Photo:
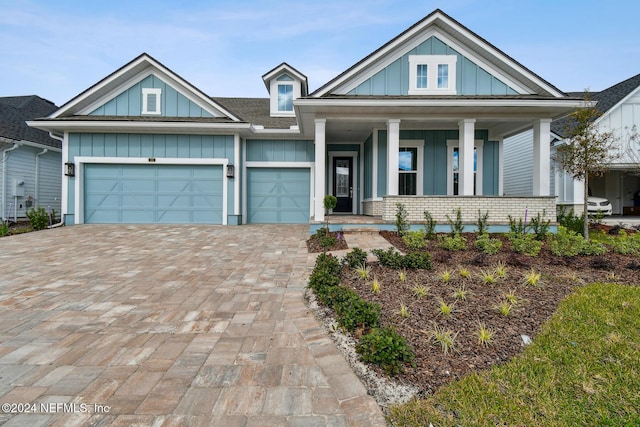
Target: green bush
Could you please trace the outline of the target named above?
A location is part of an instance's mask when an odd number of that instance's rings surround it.
[[[396,203],[396,210],[395,219],[396,217],[395,223],[398,236],[404,236],[409,230],[410,226],[407,220],[408,214],[403,203]]]
[[[451,228],[451,236],[459,235],[463,233],[464,227],[462,220],[461,208],[459,207],[452,212],[455,214],[455,219],[451,219],[450,215],[446,215],[447,220]]]
[[[526,232],[526,226],[524,223],[522,218],[520,218],[516,221],[511,215],[508,215],[509,227],[509,234],[514,234],[516,235],[521,234],[525,234]]]
[[[382,329],[375,329],[370,333],[362,337],[361,342],[357,345],[356,350],[361,356],[363,361],[367,363],[372,363],[380,366],[389,374],[393,375],[403,372],[405,366],[409,363],[412,367],[416,366],[414,361],[415,357],[413,351],[404,338],[391,328],[386,328]]]
[[[620,254],[640,254],[640,232],[636,232],[630,235],[624,230],[620,230],[618,235],[611,239],[610,244],[613,251]]]
[[[480,249],[485,253],[490,255],[495,254],[499,251],[502,246],[502,240],[495,238],[490,238],[488,233],[485,232],[477,237],[475,243],[476,248]]]
[[[49,218],[47,213],[45,209],[40,207],[36,209],[31,209],[26,211],[26,215],[30,222],[30,224],[33,230],[41,230],[46,228],[49,223]]]
[[[435,239],[435,230],[437,222],[436,221],[428,211],[424,211],[425,227],[425,235],[426,239],[431,240]]]
[[[589,256],[594,255],[604,255],[607,251],[606,247],[603,243],[592,240],[585,240],[580,251],[580,254]]]
[[[452,251],[458,251],[465,250],[467,246],[467,242],[465,237],[460,234],[453,234],[453,236],[449,236],[441,235],[439,237],[439,246],[447,250]]]
[[[562,226],[559,226],[556,235],[550,234],[548,241],[549,247],[552,253],[557,256],[570,256],[568,257],[579,255],[584,244],[584,239],[581,235]]]
[[[542,216],[539,211],[536,216],[531,218],[530,225],[531,229],[535,235],[537,240],[542,241],[544,240],[548,232],[549,232],[550,220],[545,220],[541,219],[546,215],[546,210],[543,209]]]
[[[352,251],[348,252],[345,256],[342,262],[350,268],[355,268],[360,265],[365,265],[367,258],[367,253],[358,247],[354,247]]]
[[[378,259],[381,265],[388,268],[397,269],[415,268],[416,269],[430,269],[431,265],[430,254],[427,252],[411,252],[407,255],[403,255],[395,250],[392,246],[388,250],[376,249],[372,250],[372,252]]]
[[[1,221],[0,224],[0,236],[7,236],[9,232],[9,226],[8,222],[4,221]]]
[[[355,331],[357,327],[368,328],[366,329],[379,327],[379,320],[381,309],[379,304],[368,302],[358,296],[353,290],[340,286],[333,293],[339,292],[338,290],[347,289],[341,296],[341,298],[333,300],[332,307],[338,316],[338,324],[342,327],[351,332]]]
[[[486,214],[481,214],[481,212],[479,208],[478,211],[478,216],[476,224],[477,226],[477,230],[478,234],[482,235],[488,232],[488,221],[489,215],[488,211],[484,213]]]
[[[402,238],[405,244],[406,244],[410,251],[416,251],[422,249],[427,245],[425,240],[426,234],[422,229],[417,231],[409,231],[404,234]]]
[[[582,235],[584,230],[584,214],[579,216],[575,215],[573,209],[570,209],[567,213],[566,208],[562,207],[557,214],[557,218],[558,224],[572,231]]]
[[[329,254],[321,253],[317,257],[314,269],[311,274],[309,281],[309,287],[315,291],[322,300],[328,288],[334,287],[339,285],[342,271],[342,266],[336,258]]]
[[[543,245],[543,242],[536,240],[534,234],[521,234],[509,233],[509,238],[513,250],[518,253],[534,257],[538,255]]]

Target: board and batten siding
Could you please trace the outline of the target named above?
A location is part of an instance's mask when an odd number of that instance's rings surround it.
[[[640,88],[637,88],[624,102],[609,111],[599,119],[598,124],[603,131],[609,129],[616,131],[616,136],[620,138],[619,142],[624,148],[622,156],[612,162],[621,164],[628,163],[637,163],[640,159],[640,143],[636,140],[630,148],[629,146],[629,136],[633,127],[640,130]],[[627,147],[636,154],[628,155]]]
[[[350,91],[348,95],[407,95],[409,88],[409,55],[458,55],[456,70],[456,87],[458,95],[514,95],[518,93],[497,78],[480,67],[434,36],[432,36],[374,75]]]
[[[274,162],[313,162],[315,157],[314,144],[313,140],[276,140],[270,139],[266,140],[253,140],[251,139],[246,141],[246,161]]]
[[[70,133],[68,140],[68,157],[65,161],[73,162],[76,156],[91,157],[156,158],[205,159],[228,159],[230,164],[235,164],[234,151],[234,135],[196,135],[156,134],[116,134],[94,133]],[[68,182],[67,213],[65,223],[74,224],[73,214],[75,203],[75,178],[69,178]],[[227,215],[233,215],[233,209],[235,197],[234,186],[234,181],[230,179],[227,185]]]
[[[142,110],[142,88],[161,88],[161,117],[213,117],[213,115],[186,97],[154,75],[150,75],[132,86],[93,111],[89,114],[95,116],[141,116]]]

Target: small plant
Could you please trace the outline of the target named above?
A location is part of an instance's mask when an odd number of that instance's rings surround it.
[[[479,344],[487,348],[493,341],[494,332],[490,329],[482,322],[478,322],[478,328],[476,332],[476,336]]]
[[[404,282],[405,284],[407,279],[407,275],[406,271],[402,270],[401,272],[400,270],[398,274],[400,282],[404,284]]]
[[[403,372],[404,367],[408,364],[415,368],[415,356],[413,351],[404,338],[397,333],[394,328],[385,328],[383,329],[374,329],[371,333],[364,335],[356,347],[356,351],[361,355],[362,359],[366,363],[372,363],[380,366],[389,374],[393,375]]]
[[[337,206],[337,199],[335,196],[331,195],[326,195],[323,199],[323,205],[327,212],[327,214],[333,209]],[[325,226],[328,233],[329,230],[329,219],[327,216],[326,220],[326,224]]]
[[[476,237],[475,245],[480,250],[489,255],[495,254],[499,251],[502,246],[502,240],[494,238],[490,238],[486,232]]]
[[[456,234],[452,236],[448,236],[440,235],[439,238],[439,246],[447,250],[452,251],[461,251],[466,249],[467,243],[466,238],[460,234]]]
[[[495,269],[495,273],[497,278],[503,280],[507,278],[507,272],[508,270],[505,263],[501,261],[499,261],[496,266]]]
[[[519,305],[521,301],[520,297],[517,296],[514,290],[510,290],[502,295],[505,297],[505,298],[510,304],[514,306]]]
[[[541,282],[541,274],[532,269],[527,273],[526,273],[524,277],[523,282],[525,285],[534,286],[538,286]]]
[[[471,276],[471,272],[465,267],[461,266],[458,270],[459,275],[464,279],[469,279]]]
[[[531,218],[530,225],[531,229],[537,240],[541,241],[545,239],[545,237],[549,231],[550,220],[545,220],[541,219],[546,215],[546,210],[543,208],[542,215],[539,211],[536,216]]]
[[[487,210],[485,214],[481,214],[481,212],[479,208],[478,210],[478,216],[476,224],[477,226],[477,231],[479,235],[484,235],[482,234],[488,233],[488,222],[489,214]]]
[[[463,284],[461,287],[457,289],[452,293],[452,297],[458,300],[466,301],[470,293],[471,292],[467,290]]]
[[[381,285],[377,278],[374,278],[372,282],[371,289],[372,293],[377,294],[379,294],[381,289]]]
[[[435,237],[435,231],[437,222],[436,221],[432,216],[430,212],[426,211],[424,211],[425,227],[425,238],[429,240],[433,240]]]
[[[0,221],[0,237],[3,237],[8,235],[9,233],[9,225],[7,221]]]
[[[596,255],[598,256],[603,255],[607,252],[606,246],[602,243],[589,239],[591,240],[584,240],[580,252],[581,255],[591,256]]]
[[[447,304],[443,299],[439,299],[439,313],[443,315],[444,316],[448,316],[452,313],[453,309],[453,305]]]
[[[482,270],[481,270],[480,275],[482,280],[484,284],[491,285],[497,284],[498,280],[497,276],[495,272],[496,271]]]
[[[413,268],[418,269],[431,269],[431,262],[430,253],[421,251],[419,252],[411,252],[405,255],[398,252],[391,246],[388,250],[376,249],[371,251],[378,259],[381,265],[388,268],[397,269]]]
[[[371,268],[370,266],[365,263],[358,265],[355,270],[356,272],[357,277],[361,280],[368,280],[370,276]]]
[[[581,235],[583,234],[584,226],[584,219],[585,221],[584,213],[580,216],[574,214],[573,208],[567,212],[563,206],[559,211],[557,215],[557,220],[558,224],[572,231]]]
[[[516,221],[511,215],[508,215],[509,227],[509,234],[511,234],[522,235],[526,233],[526,225],[522,218],[520,218]]]
[[[570,257],[578,255],[580,253],[583,246],[584,240],[583,236],[568,229],[562,226],[558,226],[558,232],[554,235],[550,235],[548,242],[550,251],[557,256],[565,256]]]
[[[49,220],[48,215],[46,211],[43,207],[40,207],[36,209],[30,209],[26,211],[26,215],[30,222],[31,228],[34,230],[41,230],[47,227]]]
[[[405,319],[410,317],[410,313],[408,308],[405,304],[401,304],[400,310],[399,310],[398,314],[399,314],[401,318]]]
[[[413,295],[419,299],[423,298],[423,297],[427,296],[428,292],[429,292],[429,288],[423,285],[416,285],[413,289]]]
[[[534,257],[538,255],[542,247],[543,242],[535,239],[535,235],[531,234],[525,234],[509,233],[509,239],[511,243],[512,249],[516,252],[525,255]]]
[[[511,313],[511,311],[513,307],[514,306],[507,301],[502,301],[497,305],[495,306],[495,310],[500,314],[505,317],[508,317]]]
[[[426,235],[423,230],[418,230],[416,231],[409,231],[404,234],[402,238],[405,244],[406,244],[410,251],[417,251],[424,248],[426,245],[425,239]]]
[[[448,214],[446,216],[447,220],[451,228],[451,237],[463,234],[464,226],[462,221],[462,217],[461,208],[459,207],[452,212],[455,214],[455,219],[451,219]]]
[[[342,261],[344,265],[345,264],[350,268],[355,268],[360,265],[365,264],[367,259],[367,253],[359,248],[354,246],[353,250],[346,254]]]
[[[409,224],[407,220],[408,214],[405,207],[403,203],[396,203],[395,225],[396,225],[397,234],[402,237],[409,231]]]
[[[455,348],[455,340],[458,334],[452,331],[441,328],[434,324],[433,329],[429,332],[431,337],[440,347],[445,355],[454,350]]]
[[[447,269],[442,271],[439,274],[440,279],[444,282],[442,283],[448,283],[453,279],[454,275],[453,271]]]
[[[611,238],[610,245],[613,251],[620,254],[627,255],[636,254],[640,253],[640,232],[636,232],[630,235],[624,230],[620,230],[617,237]]]

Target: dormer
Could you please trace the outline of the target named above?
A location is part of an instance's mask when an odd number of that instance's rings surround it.
[[[308,84],[306,76],[286,63],[283,63],[278,66],[267,73],[262,77],[266,87],[270,94],[270,115],[273,117],[291,117],[295,116],[293,101],[302,96],[307,96],[308,92]]]

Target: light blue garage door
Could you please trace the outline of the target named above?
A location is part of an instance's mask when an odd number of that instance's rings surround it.
[[[222,224],[223,179],[221,166],[203,165],[148,165],[86,164],[84,171],[84,223],[199,223]]]
[[[310,170],[299,168],[248,168],[247,173],[247,223],[300,223],[305,224],[309,222],[310,214]]]

